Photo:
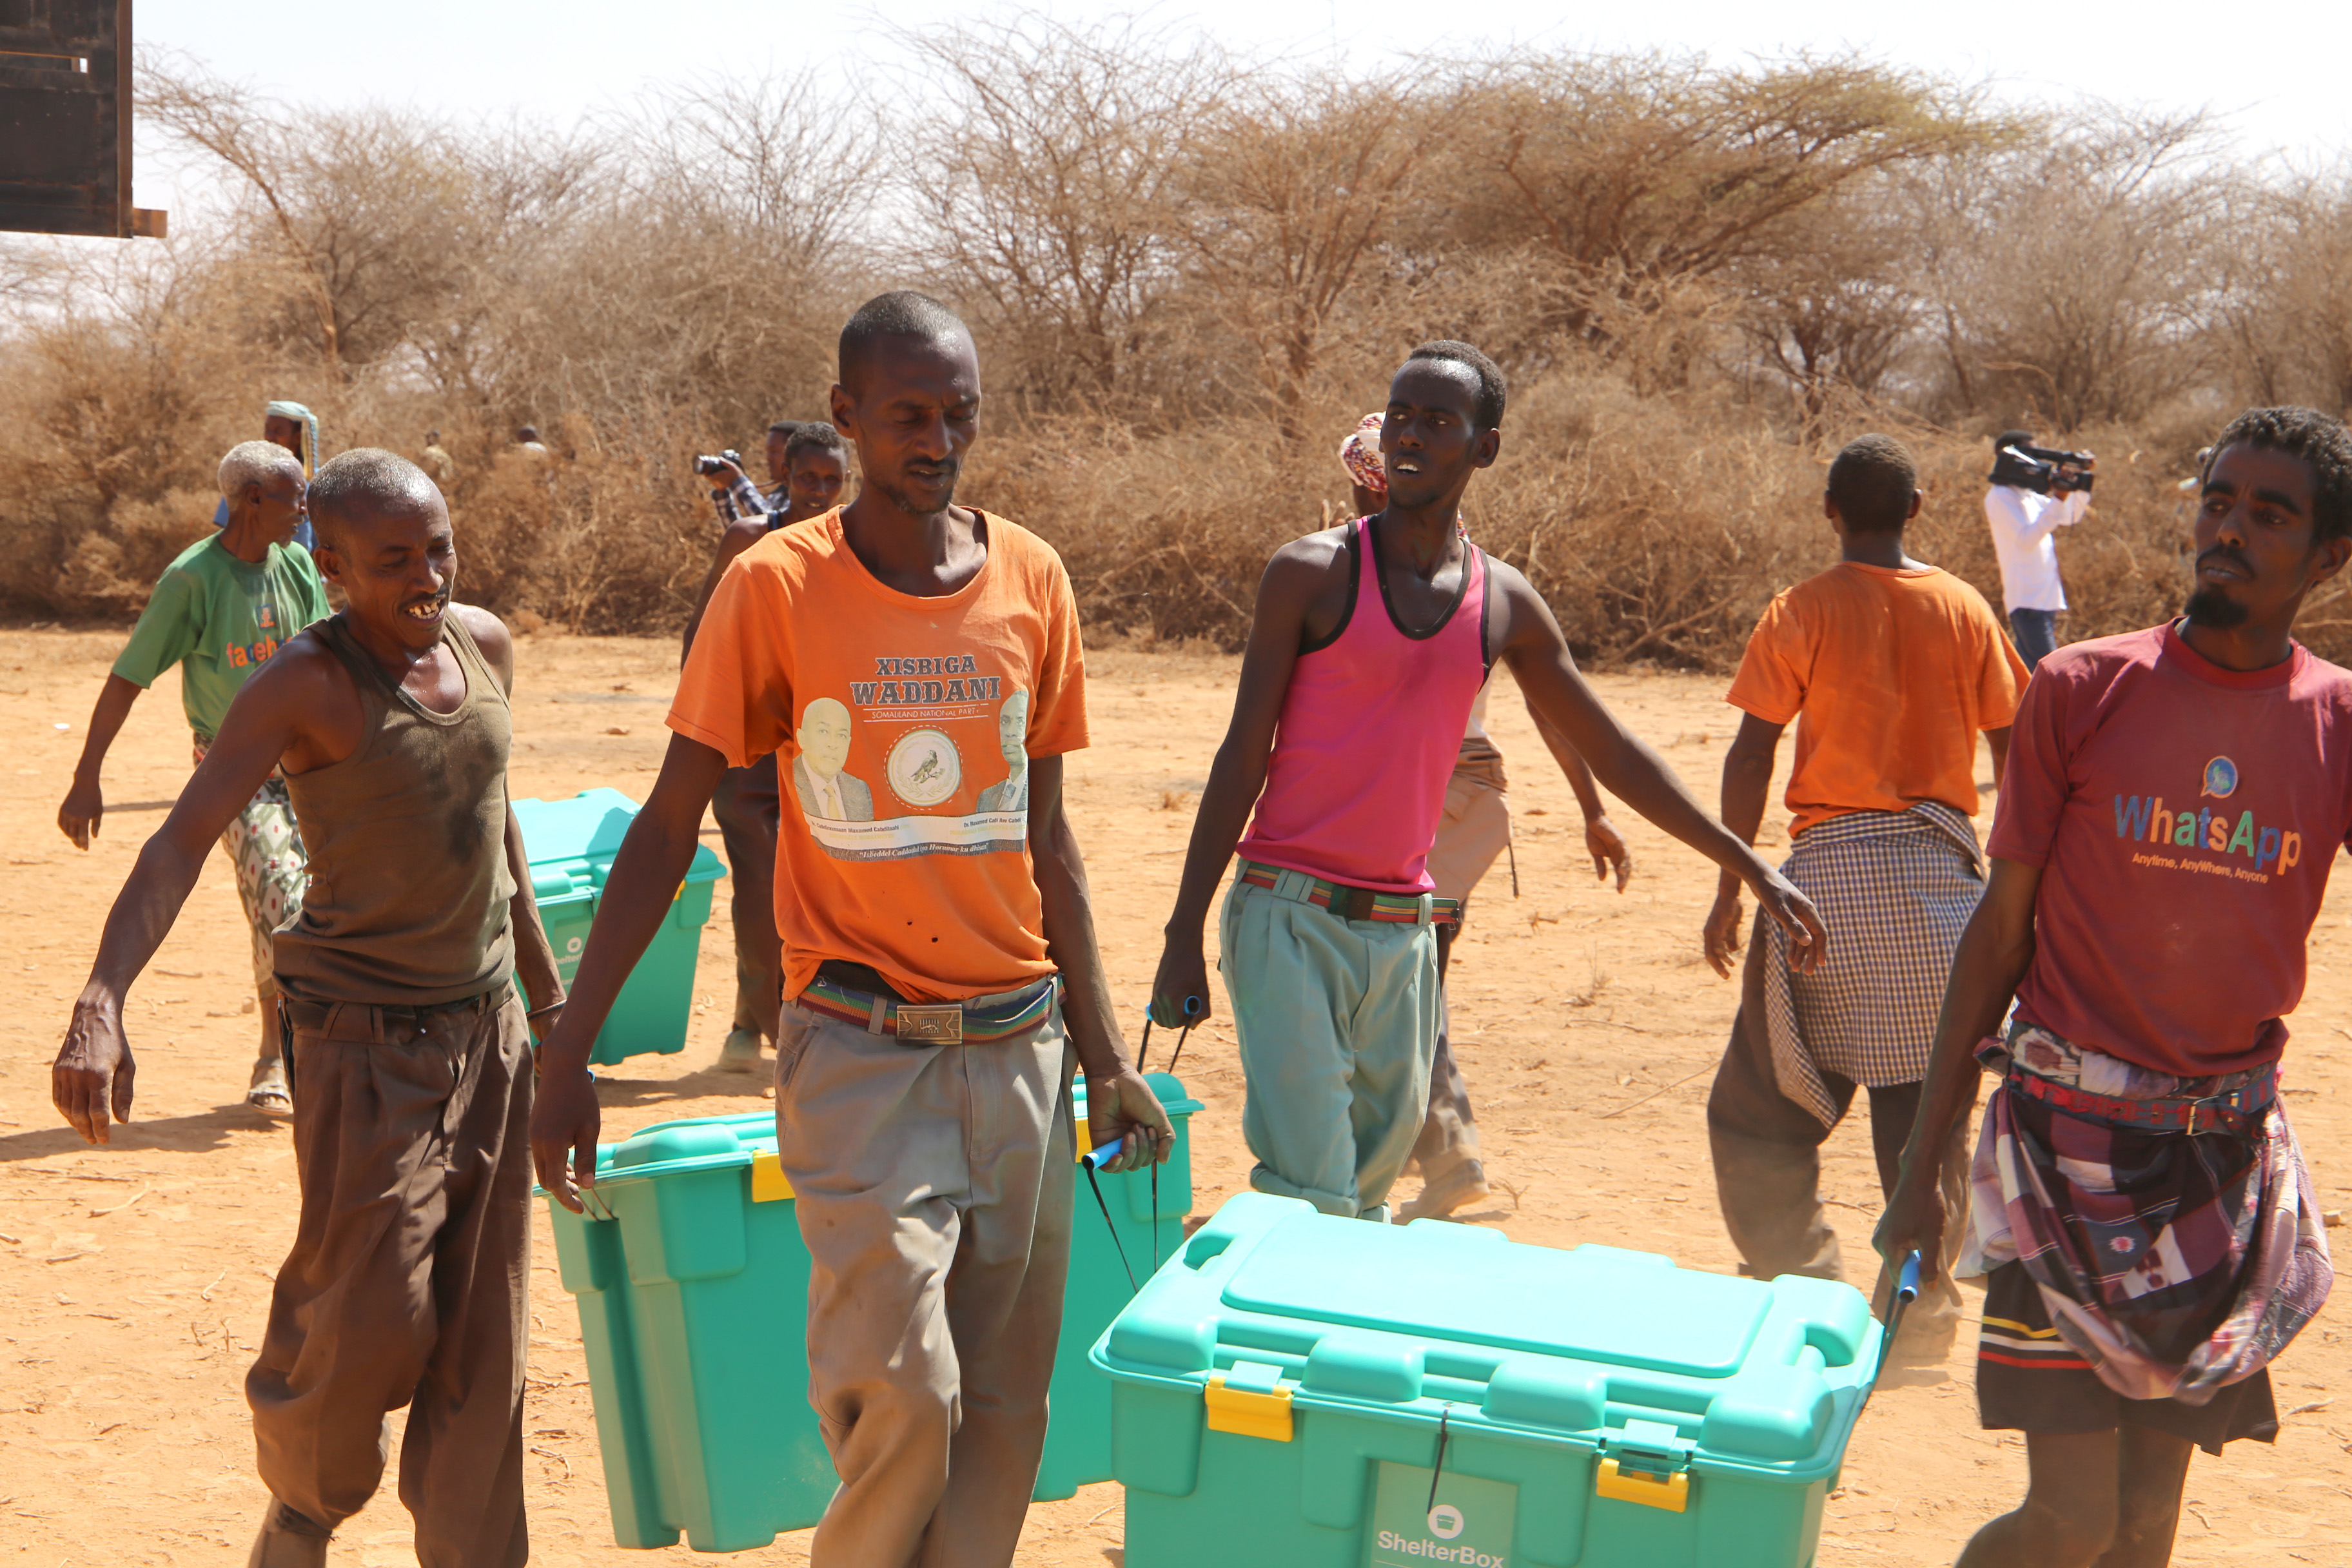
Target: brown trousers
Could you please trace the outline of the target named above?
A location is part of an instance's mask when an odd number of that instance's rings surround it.
[[[1041,1458],[1070,1245],[1076,1170],[1066,1039],[1058,1008],[1034,1030],[982,1045],[915,1047],[788,1005],[783,1009],[775,1074],[780,1155],[812,1262],[806,1338],[811,1400],[841,1483],[814,1534],[811,1568],[1007,1568],[1017,1546]]]
[[[782,967],[780,936],[774,924],[774,880],[781,809],[776,754],[771,753],[749,767],[723,771],[712,798],[712,810],[720,828],[730,870],[730,906],[736,953],[736,993],[732,1027],[755,1030],[772,1041],[777,1035]]]
[[[1843,1279],[1841,1245],[1819,1194],[1820,1148],[1832,1130],[1780,1091],[1764,1020],[1764,971],[1769,944],[1752,939],[1742,972],[1741,1003],[1706,1105],[1711,1150],[1722,1215],[1748,1274],[1766,1280],[1785,1273]],[[1969,1120],[1963,1118],[1945,1151],[1940,1180],[1946,1215],[1942,1275],[1910,1310],[1904,1340],[1947,1334],[1957,1327],[1961,1301],[1949,1270],[1968,1225]],[[1883,1194],[1891,1194],[1900,1174],[1901,1156],[1917,1110],[1922,1086],[1916,1082],[1868,1089],[1874,1154]],[[1822,1080],[1843,1112],[1858,1087],[1849,1079],[1824,1072]],[[1873,1290],[1874,1308],[1884,1311],[1886,1282],[1882,1269]]]
[[[247,1379],[262,1479],[279,1501],[329,1529],[359,1511],[377,1489],[386,1462],[387,1413],[408,1405],[398,1492],[415,1520],[415,1552],[422,1568],[519,1568],[529,1557],[522,1489],[521,1403],[526,1339],[531,1166],[528,1141],[531,1070],[523,1001],[505,985],[487,998],[426,1013],[338,1004],[311,1024],[298,1011],[290,1062],[295,1086],[294,1136],[301,1206],[295,1242],[277,1278],[264,1344]]]

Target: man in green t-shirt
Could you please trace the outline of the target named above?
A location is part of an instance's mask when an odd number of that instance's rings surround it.
[[[233,447],[219,466],[219,481],[230,519],[220,531],[186,549],[167,567],[99,696],[73,784],[58,814],[59,828],[85,851],[103,817],[100,764],[136,699],[166,668],[181,667],[184,706],[200,762],[249,674],[296,633],[330,614],[321,579],[308,552],[291,544],[306,515],[306,481],[301,461],[281,445],[255,440]],[[299,908],[307,879],[305,856],[282,777],[271,776],[223,836],[250,929],[261,1032],[247,1100],[268,1115],[289,1116],[292,1108],[277,1026],[272,933]]]

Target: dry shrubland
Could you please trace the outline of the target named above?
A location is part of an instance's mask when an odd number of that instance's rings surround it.
[[[1061,547],[1099,633],[1236,642],[1265,552],[1348,504],[1335,448],[1413,342],[1440,335],[1478,342],[1512,376],[1503,459],[1470,493],[1473,531],[1536,580],[1585,658],[1720,668],[1772,593],[1830,559],[1817,498],[1827,456],[1864,428],[1897,432],[1920,452],[1929,500],[1913,548],[1999,595],[1979,504],[1990,433],[2019,424],[2103,457],[2095,512],[2061,544],[2080,637],[2149,623],[2179,604],[2192,454],[2247,402],[2352,403],[2352,175],[2242,156],[2200,118],[2094,106],[2022,113],[1962,84],[1850,56],[1723,66],[1695,58],[1522,53],[1375,78],[1251,58],[1136,23],[1079,27],[1033,16],[905,37],[905,65],[870,79],[719,78],[657,89],[567,128],[278,105],[184,59],[148,59],[140,76],[142,124],[227,195],[159,245],[0,251],[0,596],[34,614],[121,615],[211,513],[213,464],[280,396],[317,409],[331,449],[372,443],[416,453],[433,427],[451,452],[468,596],[588,630],[669,630],[682,618],[714,534],[690,456],[728,445],[753,453],[770,418],[822,416],[838,324],[883,287],[919,286],[955,303],[980,338],[989,405],[961,496],[1030,523]],[[2305,625],[2322,651],[2352,657],[2352,616],[2321,605]],[[556,451],[534,463],[509,444],[529,421]]]

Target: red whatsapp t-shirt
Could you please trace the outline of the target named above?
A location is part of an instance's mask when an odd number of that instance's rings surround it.
[[[2336,849],[2352,832],[2352,674],[2296,647],[2285,663],[2256,672],[2231,672],[2205,660],[2168,626],[2069,646],[2042,660],[2017,710],[1989,853],[2041,868],[2033,958],[2016,998],[2019,1016],[2075,1043],[2156,1070],[2193,1078],[2238,1070],[2278,1058],[2305,982],[2305,942],[2321,904]]]

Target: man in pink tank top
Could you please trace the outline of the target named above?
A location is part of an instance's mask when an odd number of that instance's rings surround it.
[[[1152,1016],[1165,1026],[1206,1016],[1209,997],[1202,935],[1211,900],[1237,847],[1243,857],[1221,918],[1220,952],[1249,1090],[1244,1117],[1255,1190],[1308,1200],[1325,1212],[1386,1222],[1388,1193],[1410,1154],[1424,1117],[1439,1017],[1437,926],[1452,910],[1433,896],[1426,864],[1471,707],[1494,662],[1508,662],[1534,712],[1557,728],[1618,797],[1740,879],[1791,932],[1790,963],[1808,969],[1823,944],[1820,920],[1802,895],[1696,804],[1661,758],[1619,726],[1581,679],[1550,611],[1520,574],[1471,546],[1459,526],[1460,501],[1475,473],[1496,459],[1506,394],[1502,373],[1475,346],[1442,341],[1417,347],[1392,381],[1379,445],[1390,491],[1381,512],[1283,545],[1262,580],[1232,721],[1203,795],[1153,992]]]

